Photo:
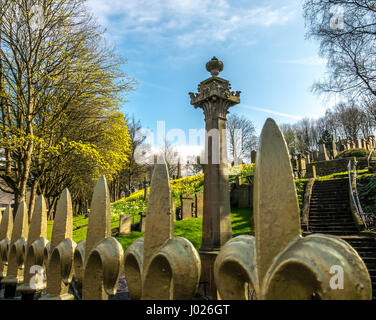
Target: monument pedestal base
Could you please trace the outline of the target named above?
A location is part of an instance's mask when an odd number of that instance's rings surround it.
[[[212,300],[216,300],[220,299],[215,282],[214,275],[214,263],[217,256],[220,250],[207,250],[199,249],[199,253],[201,260],[201,274],[199,288],[199,293],[203,296],[208,298]]]

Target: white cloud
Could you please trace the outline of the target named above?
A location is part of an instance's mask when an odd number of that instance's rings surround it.
[[[285,60],[281,60],[277,61],[278,63],[291,64],[309,65],[313,66],[326,65],[327,63],[327,59],[318,57],[316,56],[312,56],[310,57],[301,58],[297,59]]]
[[[296,12],[294,8],[288,6],[276,7],[269,4],[244,8],[232,2],[230,7],[229,0],[126,0],[114,0],[110,1],[100,0],[88,0],[87,5],[98,18],[99,22],[108,28],[110,36],[117,38],[119,34],[126,35],[137,35],[143,41],[176,44],[182,47],[192,47],[196,45],[211,44],[216,42],[239,41],[249,41],[250,35],[257,26],[265,28],[275,25],[283,25],[293,18]]]
[[[246,109],[254,110],[266,113],[283,117],[297,120],[301,120],[303,117],[301,116],[290,114],[280,112],[265,108],[262,108],[254,106],[242,105],[238,105]]]

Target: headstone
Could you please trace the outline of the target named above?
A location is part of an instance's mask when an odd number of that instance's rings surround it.
[[[184,220],[192,218],[193,208],[193,199],[191,195],[187,194],[183,194],[182,196],[181,194],[181,219]]]
[[[147,216],[146,218],[146,213],[142,212],[141,214],[140,212],[140,230],[141,232],[145,232],[146,220]]]
[[[132,220],[132,215],[120,215],[119,226],[119,231],[120,235],[123,235],[130,234],[131,230]]]
[[[335,139],[335,137],[336,136],[332,135],[332,154],[333,158],[336,158],[337,154],[337,147]]]
[[[360,140],[362,141],[362,148],[366,150],[368,150],[367,145],[367,143],[365,139]]]
[[[309,164],[311,163],[311,155],[308,151],[306,154],[306,163]]]
[[[306,175],[306,162],[305,158],[303,154],[300,154],[298,158],[299,170],[300,178],[304,178]]]
[[[200,192],[195,194],[195,202],[196,217],[198,218],[203,216],[203,205],[204,201],[203,197],[204,197],[202,192]]]
[[[251,163],[256,163],[256,159],[257,153],[255,150],[252,150],[251,153]]]
[[[176,221],[177,219],[177,212],[176,203],[172,200],[171,199],[172,204],[171,205],[172,211],[173,221]]]
[[[181,167],[180,158],[178,161],[178,170],[177,179],[180,179],[182,177],[181,172]]]
[[[319,159],[317,160],[321,161],[325,161],[329,160],[328,154],[327,153],[325,144],[320,144],[319,147]]]
[[[148,193],[148,189],[146,177],[144,177],[143,185],[144,191],[144,200],[147,200]]]

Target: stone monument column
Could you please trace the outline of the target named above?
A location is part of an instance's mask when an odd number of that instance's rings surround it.
[[[230,82],[217,76],[223,69],[223,63],[213,56],[213,59],[206,64],[206,69],[211,73],[211,77],[201,82],[198,87],[198,93],[189,93],[191,98],[191,103],[194,107],[203,109],[205,117],[206,129],[204,172],[204,203],[203,216],[202,245],[199,251],[202,264],[201,282],[204,286],[206,295],[210,295],[213,299],[217,299],[217,292],[214,280],[214,261],[221,247],[232,237],[231,218],[230,199],[227,168],[226,123],[227,119],[228,109],[236,104],[240,103],[240,91],[230,91],[231,87]]]

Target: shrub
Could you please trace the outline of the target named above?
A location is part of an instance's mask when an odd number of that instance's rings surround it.
[[[365,149],[358,148],[356,149],[348,150],[342,151],[342,152],[338,154],[336,158],[340,158],[357,157],[366,157],[369,155],[369,151]]]

